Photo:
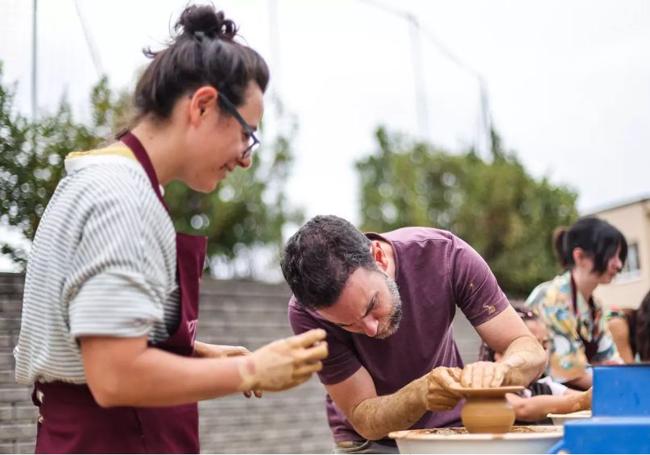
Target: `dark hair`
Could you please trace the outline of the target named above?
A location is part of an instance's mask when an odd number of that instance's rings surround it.
[[[282,272],[294,295],[303,306],[314,309],[331,306],[338,299],[350,275],[360,267],[370,270],[378,270],[370,251],[371,241],[348,221],[332,215],[327,216],[316,216],[303,225],[287,242],[281,262]]]
[[[636,349],[641,361],[650,361],[650,292],[648,292],[636,312],[636,322],[635,339]]]
[[[511,303],[511,305],[519,317],[524,321],[539,321],[538,317],[531,309],[520,303]],[[495,351],[491,348],[483,340],[479,349],[479,361],[488,361],[492,362],[495,361]]]
[[[626,262],[628,246],[625,238],[619,230],[605,221],[594,217],[585,217],[580,219],[569,228],[557,228],[554,233],[553,241],[557,257],[562,267],[566,269],[574,268],[575,264],[573,257],[573,250],[579,247],[595,261],[593,271],[601,274],[606,271],[609,260],[615,255],[618,248],[620,247],[619,257],[622,263]]]
[[[146,56],[153,59],[138,81],[134,95],[135,118],[133,124],[146,115],[152,114],[158,119],[165,119],[169,117],[177,100],[181,97],[204,85],[213,86],[227,97],[237,107],[243,103],[246,90],[250,82],[254,81],[264,93],[269,80],[269,70],[263,58],[253,49],[235,41],[238,29],[235,23],[211,5],[189,5],[182,13],[174,28],[176,35],[165,49],[155,52],[148,48],[143,51]]]

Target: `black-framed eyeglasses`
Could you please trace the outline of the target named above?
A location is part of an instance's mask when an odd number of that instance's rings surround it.
[[[246,122],[232,102],[222,93],[218,91],[218,94],[221,99],[223,105],[228,112],[230,114],[236,119],[243,129],[248,142],[246,149],[242,152],[241,159],[244,160],[249,158],[255,150],[259,147],[260,143],[252,127]]]

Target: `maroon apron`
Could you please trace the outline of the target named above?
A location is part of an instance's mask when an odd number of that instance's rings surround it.
[[[199,448],[197,403],[166,407],[122,407],[102,408],[95,401],[87,385],[78,385],[60,382],[47,383],[36,383],[32,399],[39,408],[36,448],[36,453],[199,453]],[[191,356],[196,335],[198,313],[199,283],[204,264],[207,238],[176,233],[177,261],[177,277],[180,293],[180,321],[176,330],[165,342],[153,346],[183,356]],[[128,131],[121,139],[132,151],[146,172],[157,196],[165,207],[157,178],[150,160],[140,141]]]

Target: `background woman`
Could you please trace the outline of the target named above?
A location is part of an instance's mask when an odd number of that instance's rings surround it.
[[[551,345],[550,364],[547,372],[554,380],[582,390],[588,389],[593,384],[589,364],[622,362],[605,324],[602,305],[593,298],[593,292],[601,284],[609,284],[623,266],[627,256],[627,243],[620,231],[605,221],[592,217],[584,217],[567,229],[557,229],[554,239],[555,250],[565,272],[551,280],[536,287],[526,301],[526,305],[535,312],[551,334]]]
[[[607,325],[610,332],[620,354],[625,363],[632,363],[640,361],[646,362],[650,360],[650,291],[644,298],[638,309],[625,308],[627,309],[614,309],[609,312],[607,316]]]
[[[323,331],[313,331],[269,344],[250,354],[242,348],[195,343],[198,312],[199,283],[205,259],[206,238],[176,234],[162,196],[161,186],[178,179],[196,191],[209,192],[234,169],[249,167],[257,140],[255,132],[263,111],[263,95],[270,77],[265,62],[254,50],[235,41],[236,25],[210,6],[191,6],[185,9],[176,25],[177,34],[165,50],[145,53],[153,59],[136,85],[134,99],[136,114],[131,129],[119,137],[119,141],[104,149],[70,154],[65,163],[67,172],[50,201],[36,233],[26,275],[21,332],[15,352],[17,381],[34,385],[33,402],[40,408],[36,452],[166,453],[199,451],[197,401],[242,391],[283,390],[304,382],[321,367],[320,360],[327,355]]]

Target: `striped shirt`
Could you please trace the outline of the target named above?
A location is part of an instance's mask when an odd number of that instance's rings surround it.
[[[175,233],[172,221],[157,197],[144,170],[128,148],[112,148],[70,154],[65,163],[67,175],[60,182],[47,207],[37,230],[28,261],[25,283],[21,330],[14,354],[16,361],[16,381],[25,384],[58,380],[73,383],[86,383],[77,337],[89,335],[124,337],[146,336],[153,343],[165,340],[178,324],[179,296],[176,275],[176,254]]]

